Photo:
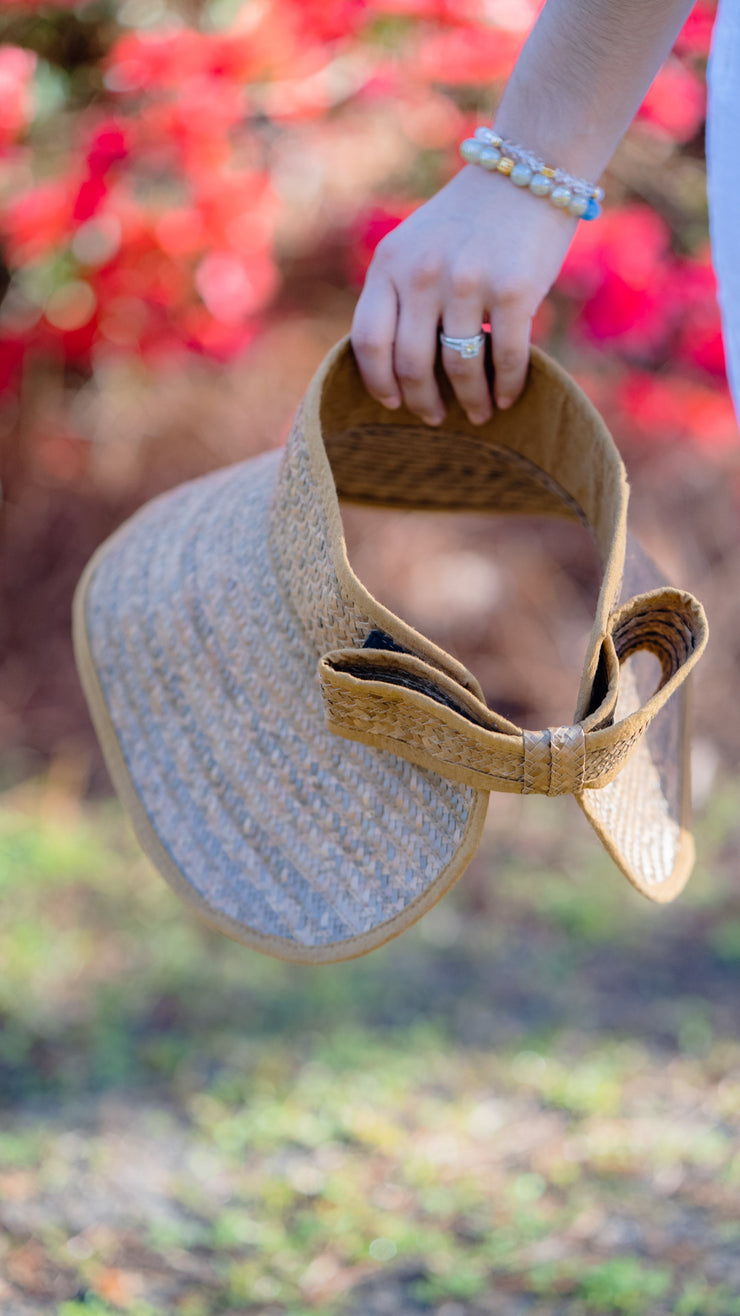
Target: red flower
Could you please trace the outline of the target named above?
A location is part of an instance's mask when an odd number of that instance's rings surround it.
[[[615,272],[635,287],[644,287],[660,273],[670,249],[670,230],[665,221],[650,208],[641,204],[632,204],[616,208],[607,208],[598,222],[580,225],[563,265],[559,285],[566,292],[576,296],[587,296],[597,291],[606,272]]]
[[[375,249],[383,237],[392,230],[409,214],[416,208],[416,203],[402,202],[396,203],[390,202],[373,206],[359,215],[351,226],[348,232],[347,252],[348,276],[351,282],[357,286],[362,286]]]
[[[415,54],[411,55],[404,66],[412,76],[427,82],[442,83],[448,85],[464,84],[481,86],[508,77],[526,37],[526,30],[511,31],[473,26],[466,26],[420,38]]]
[[[277,269],[267,256],[261,255],[252,259],[229,252],[212,251],[198,265],[195,280],[197,289],[212,316],[221,323],[236,326],[262,309],[273,295],[278,281]]]
[[[29,343],[26,338],[4,337],[0,336],[0,396],[5,392],[16,390],[20,382],[24,358]]]
[[[661,284],[635,287],[614,271],[608,271],[597,293],[584,304],[577,323],[590,336],[603,343],[617,341],[623,351],[649,357],[655,349],[661,348],[665,341],[668,322]]]
[[[6,241],[8,257],[12,265],[19,267],[38,259],[65,241],[70,233],[74,198],[73,187],[65,180],[34,185],[9,202],[0,216],[0,229]]]
[[[78,223],[83,223],[95,215],[108,193],[108,188],[102,176],[95,175],[84,180],[80,185],[73,206],[72,217]]]
[[[663,347],[672,321],[672,301],[669,294],[673,268],[669,244],[670,232],[664,221],[647,207],[635,205],[608,212],[594,225],[581,225],[563,267],[558,287],[581,301],[577,324],[587,336],[600,342],[616,343],[625,351],[648,355]]]
[[[98,212],[109,191],[111,170],[129,157],[131,148],[129,128],[115,120],[107,120],[96,125],[89,138],[85,153],[85,160],[88,176],[80,183],[73,204],[73,220],[83,224]]]
[[[673,442],[682,438],[709,450],[721,451],[736,446],[738,435],[737,422],[729,392],[725,389],[720,390],[674,376],[662,376],[633,372],[618,391],[619,402],[629,416],[639,434],[654,441]]]
[[[209,39],[189,28],[175,28],[146,33],[130,33],[120,38],[111,49],[105,74],[107,87],[114,92],[130,93],[177,86],[203,71]]]
[[[373,7],[377,11],[402,15],[455,26],[477,23],[484,25],[494,25],[498,16],[495,7],[486,0],[376,0]],[[500,10],[499,25],[510,27],[513,19],[517,30],[529,30],[545,0],[517,0],[516,5],[507,5]]]
[[[450,12],[452,7],[451,0],[376,0],[375,7],[378,11],[388,13],[441,22],[445,21],[458,22],[460,17],[452,17]]]
[[[716,13],[716,0],[698,0],[680,32],[674,47],[680,53],[684,52],[705,58],[709,52]]]
[[[720,380],[725,378],[725,358],[720,311],[717,299],[716,280],[708,250],[695,257],[677,262],[672,288],[675,301],[677,333],[672,355],[677,360],[698,368]]]
[[[231,130],[245,118],[246,109],[243,89],[230,83],[201,78],[195,78],[181,87],[181,95],[174,99],[156,100],[142,108],[139,115],[138,159],[158,170],[179,170],[192,177],[212,179],[215,171],[228,167],[233,151]]]
[[[205,226],[199,210],[194,207],[179,207],[167,211],[156,221],[155,232],[158,243],[167,255],[176,260],[192,255],[202,250],[205,239]]]
[[[208,78],[232,83],[241,88],[245,88],[254,78],[258,77],[262,63],[260,50],[252,32],[229,32],[210,35],[202,38],[207,45],[204,51],[205,57],[201,72]]]
[[[114,120],[101,123],[95,131],[86,153],[86,163],[91,176],[103,176],[116,164],[128,158],[130,151],[130,133],[127,127]]]
[[[185,345],[191,350],[203,353],[213,359],[227,361],[241,354],[255,337],[258,331],[258,324],[253,320],[240,323],[225,323],[214,319],[204,307],[192,307],[187,313],[183,320],[180,330]]]
[[[205,245],[215,249],[226,248],[251,254],[271,248],[280,206],[269,173],[255,171],[248,173],[230,174],[204,178],[194,190],[194,200],[206,232]]]
[[[355,34],[373,15],[374,6],[369,5],[368,0],[283,0],[283,6],[292,8],[299,29],[312,40],[322,43],[331,42]]]

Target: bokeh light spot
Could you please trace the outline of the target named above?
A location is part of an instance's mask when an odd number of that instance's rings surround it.
[[[90,321],[96,310],[97,300],[94,292],[90,285],[81,280],[71,280],[53,292],[47,300],[44,312],[47,320],[54,328],[67,332],[79,329]]]

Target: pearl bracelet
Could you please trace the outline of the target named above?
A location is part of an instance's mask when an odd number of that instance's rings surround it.
[[[466,161],[509,177],[516,186],[529,189],[533,194],[547,199],[556,207],[567,211],[576,218],[591,220],[598,218],[601,213],[600,203],[604,196],[603,189],[562,169],[551,167],[527,149],[505,140],[493,130],[486,127],[478,127],[474,136],[462,142],[459,152]]]

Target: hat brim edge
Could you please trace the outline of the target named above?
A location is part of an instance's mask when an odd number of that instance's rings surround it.
[[[692,679],[691,674],[673,697],[677,699],[680,713],[678,768],[680,776],[678,828],[678,844],[673,868],[669,877],[660,883],[650,883],[641,876],[626,859],[613,837],[589,807],[589,795],[598,792],[587,791],[575,797],[589,823],[618,868],[636,890],[653,903],[666,904],[674,900],[687,884],[694,868],[696,856],[695,844],[691,826],[691,786],[690,719]],[[626,778],[634,769],[634,760],[630,760],[623,769],[621,776]]]
[[[652,886],[641,880],[624,858],[609,832],[589,810],[587,798],[582,795],[576,797],[578,803],[593,829],[617,867],[639,893],[654,903],[665,904],[674,900],[685,886],[692,872],[695,861],[695,846],[692,833],[684,826],[680,827],[677,857],[670,877],[661,883]]]
[[[430,886],[393,918],[371,930],[337,942],[316,946],[305,946],[259,932],[213,909],[198,893],[184,875],[161,840],[144,806],[132,779],[98,676],[88,636],[86,609],[88,591],[97,567],[113,541],[126,528],[125,524],[99,547],[86,566],[75,590],[72,609],[72,634],[76,666],[91,718],[113,786],[130,819],[136,838],[150,861],[175,892],[206,925],[243,945],[287,962],[307,964],[328,964],[351,960],[380,947],[399,936],[438,903],[464,872],[479,847],[488,806],[488,792],[477,791],[462,839],[453,857]]]

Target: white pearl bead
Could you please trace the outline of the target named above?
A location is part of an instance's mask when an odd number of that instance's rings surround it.
[[[466,161],[473,163],[477,163],[479,159],[481,151],[484,149],[481,143],[473,138],[467,138],[461,144],[460,149],[460,153]]]
[[[572,198],[568,206],[569,213],[576,218],[580,218],[585,212],[589,204],[589,198],[581,194],[575,194]]]
[[[516,186],[524,188],[529,186],[533,176],[533,171],[527,164],[520,162],[514,166],[511,172],[510,179]]]
[[[501,159],[501,153],[498,149],[488,146],[483,146],[479,153],[477,161],[483,167],[490,170],[496,170],[498,164]]]
[[[529,188],[534,195],[542,197],[548,196],[553,187],[553,180],[540,173],[536,173],[532,178],[529,184]]]
[[[475,129],[475,138],[484,144],[499,148],[502,144],[502,138],[491,129],[483,126],[480,126]]]
[[[559,208],[565,208],[569,207],[573,195],[570,189],[560,184],[551,191],[550,196],[551,203]]]

